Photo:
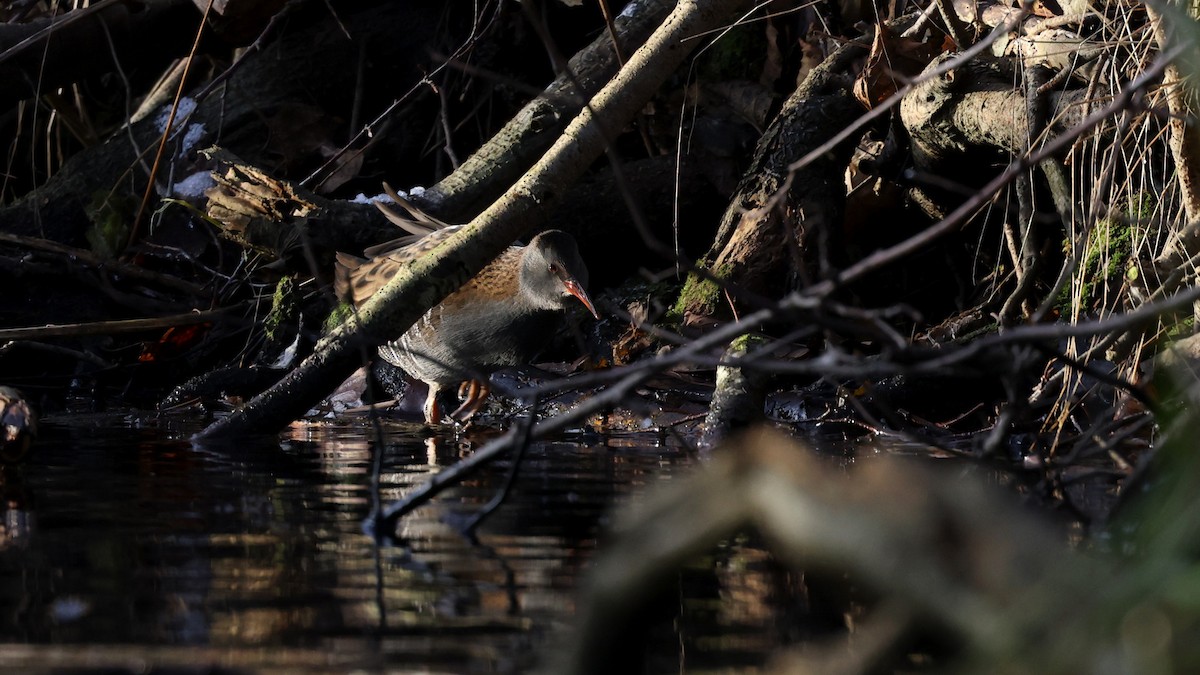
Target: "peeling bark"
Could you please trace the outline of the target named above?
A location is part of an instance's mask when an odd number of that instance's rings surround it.
[[[915,164],[919,167],[934,170],[942,163],[961,158],[977,148],[990,148],[1016,155],[1023,151],[1031,130],[1025,97],[993,67],[986,64],[971,63],[920,83],[900,103],[901,119],[912,140]],[[1050,93],[1049,109],[1053,110],[1050,129],[1052,135],[1079,124],[1083,118],[1085,90]],[[955,56],[947,54],[935,59],[926,70],[930,72]]]
[[[203,152],[218,165],[212,173],[218,185],[207,191],[207,214],[221,229],[223,235],[239,244],[283,261],[289,269],[309,271],[309,255],[314,255],[319,269],[327,269],[336,250],[358,252],[369,246],[396,237],[396,229],[371,205],[322,198],[289,181],[272,177],[229,152],[219,148],[211,148]]]

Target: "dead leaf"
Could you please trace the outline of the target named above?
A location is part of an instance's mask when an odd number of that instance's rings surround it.
[[[137,359],[141,362],[151,362],[179,355],[187,348],[205,335],[213,324],[207,322],[185,326],[168,328],[158,342],[144,343],[142,352]]]
[[[1035,16],[1046,18],[1062,15],[1063,11],[1059,3],[1054,0],[1036,0],[1032,3],[1031,12]]]
[[[855,81],[854,88],[855,97],[868,109],[872,109],[893,95],[901,85],[902,81],[916,76],[938,55],[950,49],[950,45],[944,37],[940,40],[932,36],[925,40],[899,36],[881,25],[874,38],[866,66]]]

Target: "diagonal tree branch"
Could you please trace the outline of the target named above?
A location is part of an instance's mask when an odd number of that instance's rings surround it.
[[[230,415],[214,423],[197,435],[198,440],[244,436],[256,433],[274,433],[305,412],[349,374],[361,358],[362,350],[400,335],[427,310],[462,284],[514,241],[530,232],[536,223],[545,218],[549,205],[571,185],[605,149],[616,131],[632,120],[661,84],[700,42],[688,39],[722,25],[752,4],[746,0],[711,2],[682,0],[663,24],[608,85],[603,88],[542,159],[498,201],[427,256],[416,261],[390,281],[359,313],[319,342],[314,353],[277,384]]]

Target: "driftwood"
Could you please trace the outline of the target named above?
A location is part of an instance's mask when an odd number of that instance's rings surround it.
[[[1044,70],[1027,67],[1023,74],[1024,88],[1012,88],[1012,73],[1005,73],[1002,67],[1012,68],[1012,62],[984,60],[968,63],[921,81],[900,103],[900,118],[910,139],[914,166],[924,176],[962,175],[964,166],[977,165],[979,155],[1023,156],[1039,144],[1081,124],[1086,110],[1087,90],[1080,89],[1039,93],[1039,85],[1050,77]],[[1033,301],[1036,286],[1045,272],[1045,250],[1062,244],[1053,242],[1046,228],[1036,226],[1033,182],[1025,175],[1017,177],[1018,215],[1005,220],[1005,232],[1016,278],[1015,288],[1000,311],[1000,323],[1007,326],[1034,313],[1036,305]],[[1046,157],[1037,164],[1048,186],[1064,238],[1071,239],[1074,206],[1061,161],[1056,157]],[[944,54],[929,65],[927,73],[937,70],[953,57]],[[975,180],[968,169],[968,180]]]
[[[733,0],[722,3],[681,2],[660,28],[568,128],[551,150],[500,200],[430,254],[396,276],[353,317],[318,343],[315,353],[271,389],[197,435],[200,440],[277,431],[302,414],[343,380],[360,360],[364,345],[377,345],[402,333],[424,312],[463,283],[518,238],[530,231],[546,211],[606,148],[615,131],[632,119],[663,81],[686,59],[693,43],[684,39],[721,25],[749,3]]]
[[[357,252],[395,237],[395,230],[369,205],[326,199],[291,181],[277,178],[223,148],[207,150],[205,155],[214,161],[215,188],[208,192],[207,214],[221,227],[222,234],[243,246],[284,261],[287,268],[309,272],[310,254],[316,258],[318,277],[334,251]],[[721,203],[692,162],[677,172],[671,157],[654,157],[627,163],[622,169],[624,183],[614,179],[614,171],[601,171],[556,203],[548,222],[575,235],[590,258],[607,261],[596,269],[592,279],[598,286],[620,282],[640,266],[657,267],[669,262],[661,255],[638,246],[631,255],[629,242],[641,236],[621,207],[623,197],[631,196],[651,223],[669,222],[675,213],[691,226],[685,231],[683,244],[707,240],[709,215]],[[431,187],[409,198],[456,223],[458,215],[475,213],[501,193],[544,152],[590,96],[619,69],[611,36],[603,34],[568,62],[569,73],[561,75],[456,170]],[[662,0],[650,0],[635,3],[614,20],[614,31],[625,52],[632,52],[665,17],[672,3]]]
[[[740,290],[777,297],[779,289],[802,287],[831,277],[849,261],[835,256],[846,249],[871,249],[872,241],[840,242],[844,226],[841,217],[845,196],[840,183],[849,161],[844,149],[856,139],[866,119],[878,117],[899,99],[880,103],[867,116],[849,98],[850,58],[861,53],[846,45],[830,56],[791,97],[761,141],[753,164],[747,171],[714,244],[701,262],[717,280],[737,280],[726,299],[720,286],[694,276],[679,297],[675,312],[685,320],[724,315]],[[952,160],[976,161],[978,151],[1019,156],[1028,149],[1028,138],[1043,129],[1027,115],[1036,106],[1008,80],[1002,81],[985,62],[1012,66],[1013,58],[998,60],[983,55],[990,49],[1001,50],[1008,31],[1042,32],[1045,20],[1024,18],[1020,12],[1005,12],[992,18],[999,27],[986,39],[964,52],[936,59],[903,99],[901,114],[919,168],[935,174]],[[1080,123],[1088,111],[1084,89],[1036,93],[1050,113],[1045,141]],[[1044,156],[1042,170],[1047,173],[1058,210],[1066,216],[1072,212],[1057,159]],[[928,202],[926,209],[940,218],[953,208]],[[1032,246],[1021,253],[1023,261],[1034,257]],[[864,118],[858,124],[848,124],[855,117]],[[927,201],[925,192],[913,195]]]
[[[202,152],[215,163],[213,176],[217,184],[206,192],[206,213],[221,229],[222,234],[240,245],[284,262],[289,269],[315,273],[329,268],[335,251],[360,251],[369,246],[394,238],[397,230],[370,204],[327,199],[306,190],[293,182],[272,177],[223,148],[213,147]],[[317,270],[309,269],[314,262]]]

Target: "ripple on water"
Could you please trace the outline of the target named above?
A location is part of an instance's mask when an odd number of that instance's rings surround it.
[[[0,541],[0,662],[0,667],[122,667],[134,658],[164,667],[193,667],[205,663],[227,667],[342,671],[388,664],[454,672],[510,672],[527,668],[549,641],[548,630],[568,623],[576,610],[577,590],[612,504],[635,499],[646,486],[672,479],[694,463],[689,453],[650,434],[535,444],[527,453],[514,493],[471,541],[448,524],[477,510],[491,498],[509,469],[508,459],[486,468],[401,522],[402,546],[377,548],[360,526],[373,504],[372,477],[376,444],[368,424],[296,424],[277,446],[217,451],[193,448],[185,439],[199,427],[193,420],[49,419],[32,461],[3,474],[4,527]],[[471,451],[452,438],[431,443],[408,425],[386,426],[379,485],[384,501],[396,498]],[[753,599],[746,607],[758,607],[769,579],[753,544],[745,542],[689,573],[706,581],[688,585],[705,598],[717,584]],[[762,627],[775,619],[699,608],[681,627],[743,660],[747,651],[762,655]],[[665,655],[674,659],[684,638],[679,633],[661,641]]]

